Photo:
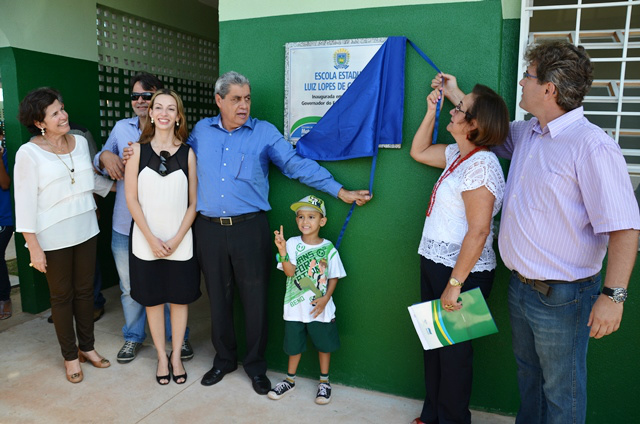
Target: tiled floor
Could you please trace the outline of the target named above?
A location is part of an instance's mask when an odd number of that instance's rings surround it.
[[[334,395],[331,403],[321,407],[314,403],[316,381],[298,378],[295,392],[280,401],[274,401],[254,393],[248,378],[241,369],[226,376],[222,382],[212,387],[203,387],[199,380],[210,367],[214,352],[209,339],[209,325],[191,325],[191,341],[196,354],[194,359],[184,364],[189,374],[187,384],[160,386],[155,381],[156,354],[149,338],[135,362],[125,365],[118,364],[114,358],[122,344],[121,328],[123,323],[118,286],[103,291],[107,300],[107,313],[95,325],[96,349],[113,362],[109,369],[96,369],[84,363],[84,381],[76,385],[66,382],[62,360],[52,324],[47,323],[49,312],[33,315],[20,312],[19,290],[14,289],[15,315],[11,318],[0,322],[0,423],[247,423],[408,423],[420,413],[421,401],[334,384]],[[190,307],[190,323],[208,322],[209,314],[206,300],[204,296]],[[513,424],[514,418],[473,411],[474,424]],[[273,384],[283,378],[282,374],[268,372]]]

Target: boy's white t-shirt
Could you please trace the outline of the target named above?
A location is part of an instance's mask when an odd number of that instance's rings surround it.
[[[285,321],[295,321],[307,323],[314,321],[323,322],[329,322],[335,318],[335,312],[336,308],[332,298],[328,302],[323,312],[316,318],[312,318],[311,311],[314,307],[311,303],[316,297],[320,297],[326,294],[328,280],[332,278],[344,278],[346,274],[338,252],[330,241],[324,239],[319,245],[309,245],[303,242],[301,236],[295,236],[286,241],[286,248],[290,263],[296,267],[294,277],[287,277],[284,301],[284,310],[283,317]],[[326,269],[319,263],[323,259],[328,260]],[[278,269],[283,270],[282,264],[278,263]]]

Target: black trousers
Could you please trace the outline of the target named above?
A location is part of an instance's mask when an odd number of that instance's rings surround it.
[[[46,276],[50,292],[51,310],[56,333],[64,359],[70,361],[78,358],[78,348],[83,351],[90,351],[94,349],[93,292],[93,282],[95,267],[97,243],[97,235],[88,240],[75,246],[52,251],[45,252],[47,264]],[[76,332],[78,344],[76,346]]]
[[[262,212],[253,218],[227,227],[207,220],[198,215],[194,225],[198,259],[203,272],[208,293],[211,311],[211,339],[216,352],[213,364],[216,368],[226,371],[235,369],[238,360],[237,345],[233,317],[234,283],[238,290],[244,311],[247,352],[242,364],[246,373],[251,377],[266,373],[267,365],[264,357],[267,341],[267,292],[271,263],[271,233],[266,214]]]
[[[424,423],[433,424],[445,424],[454,423],[467,424],[471,423],[471,414],[469,410],[469,405],[471,394],[473,370],[473,351],[471,340],[438,349],[424,351],[424,365],[426,396],[420,418]],[[451,275],[452,268],[446,266],[421,257],[421,295],[422,301],[439,299],[447,285]],[[495,272],[493,270],[471,273],[465,281],[462,292],[479,287],[485,299],[489,296]]]

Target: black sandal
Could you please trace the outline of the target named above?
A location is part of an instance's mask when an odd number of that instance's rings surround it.
[[[173,381],[177,384],[182,384],[186,383],[187,379],[187,375],[186,368],[184,374],[178,375],[173,374]],[[171,368],[171,357],[173,352],[172,351],[169,357],[169,364]],[[180,379],[184,379],[184,380],[179,382]],[[184,365],[182,364],[183,365],[183,369],[184,369]]]
[[[171,363],[169,357],[167,355],[168,363],[169,374],[162,376],[158,376],[156,373],[156,379],[159,385],[168,385],[171,379],[171,368],[172,370]],[[158,364],[159,366],[159,362],[158,360]],[[162,382],[165,381],[167,382]]]

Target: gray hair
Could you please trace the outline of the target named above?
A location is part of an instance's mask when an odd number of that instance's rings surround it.
[[[243,75],[237,72],[233,71],[229,71],[229,72],[222,74],[217,80],[215,84],[215,94],[221,95],[221,98],[225,98],[229,91],[231,85],[240,85],[238,86],[248,85],[250,89],[251,87],[249,80]]]

